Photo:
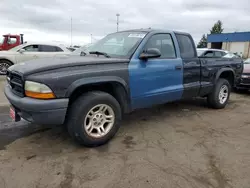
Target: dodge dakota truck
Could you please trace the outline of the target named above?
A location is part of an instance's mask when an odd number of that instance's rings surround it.
[[[136,109],[150,107],[154,105],[161,104],[186,98],[201,97],[207,98],[209,106],[216,109],[221,109],[225,107],[229,99],[231,88],[239,82],[243,67],[242,59],[212,58],[198,58],[194,42],[190,34],[181,32],[147,29],[140,29],[111,33],[93,45],[85,52],[78,56],[61,57],[32,60],[12,66],[7,70],[7,83],[5,89],[5,94],[11,105],[10,110],[11,117],[17,122],[22,118],[30,122],[43,125],[67,125],[68,132],[75,141],[87,147],[95,147],[108,142],[118,131],[123,114],[131,112]]]

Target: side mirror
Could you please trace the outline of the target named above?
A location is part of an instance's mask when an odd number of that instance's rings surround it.
[[[140,54],[139,59],[141,59],[145,60],[151,58],[157,58],[161,56],[161,52],[156,48],[150,48]]]
[[[25,49],[20,49],[18,52],[22,54],[23,53],[25,52]]]

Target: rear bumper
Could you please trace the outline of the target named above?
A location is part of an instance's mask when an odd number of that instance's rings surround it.
[[[4,91],[6,96],[10,103],[15,109],[20,116],[24,119],[30,122],[43,125],[60,125],[64,123],[65,118],[68,106],[69,99],[60,99],[44,100],[34,99],[26,97],[22,98],[14,94],[9,86],[5,86],[5,90]]]

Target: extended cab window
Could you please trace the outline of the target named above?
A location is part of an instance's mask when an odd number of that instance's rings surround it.
[[[196,51],[195,53],[196,49],[194,43],[191,37],[192,36],[181,34],[176,34],[177,39],[179,46],[182,59],[183,58],[192,58],[196,57]]]
[[[38,52],[39,51],[38,48],[39,50],[38,45],[30,45],[23,48],[23,49],[28,52]]]
[[[161,53],[161,57],[159,58],[175,58],[176,56],[174,45],[171,37],[170,34],[155,34],[157,35],[153,35],[148,41],[144,48],[144,50],[146,50],[150,48],[158,48]]]

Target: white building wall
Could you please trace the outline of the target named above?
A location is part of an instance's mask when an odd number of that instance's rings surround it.
[[[223,51],[224,50],[230,51],[230,42],[223,42],[222,47]]]
[[[230,49],[228,50],[234,53],[236,53],[240,55],[243,55],[245,50],[245,42],[232,42],[230,45]]]
[[[250,42],[245,42],[245,46],[244,51],[245,49],[243,56],[245,58],[250,58]]]

